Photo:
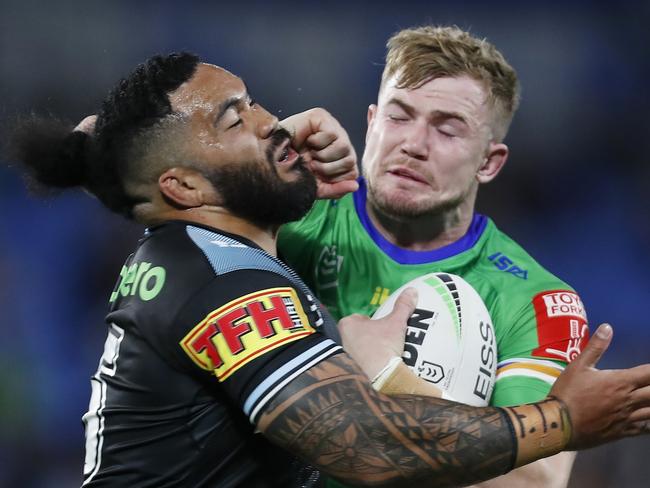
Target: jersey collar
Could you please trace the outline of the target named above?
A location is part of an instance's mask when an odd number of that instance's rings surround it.
[[[417,251],[407,250],[395,245],[384,238],[372,222],[367,213],[366,205],[367,191],[364,178],[359,178],[359,188],[353,195],[355,209],[361,223],[372,240],[383,252],[399,264],[422,264],[438,261],[455,256],[470,249],[478,242],[484,231],[488,221],[487,217],[477,213],[473,216],[472,221],[466,234],[456,241],[438,249],[427,251]]]

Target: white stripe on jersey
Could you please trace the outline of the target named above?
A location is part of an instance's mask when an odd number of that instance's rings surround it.
[[[294,379],[312,366],[338,351],[343,349],[333,341],[326,339],[294,358],[274,372],[255,388],[245,401],[243,407],[244,413],[248,415],[251,423],[255,423],[256,417],[263,406],[281,389]]]
[[[512,358],[498,363],[497,368],[496,381],[509,377],[530,377],[539,379],[552,385],[560,374],[564,369],[564,367],[552,361],[527,358]]]
[[[520,369],[514,368],[497,375],[496,382],[504,378],[516,376],[520,377],[523,376],[532,378],[536,378],[544,381],[551,385],[556,381],[557,377],[540,372],[528,369]]]
[[[83,415],[82,420],[85,425],[85,435],[86,439],[85,450],[84,474],[86,478],[82,484],[83,487],[90,482],[97,473],[101,465],[101,455],[103,446],[105,419],[103,412],[106,406],[107,384],[102,375],[115,376],[120,348],[125,333],[123,329],[114,324],[110,324],[107,338],[104,345],[104,351],[100,359],[97,371],[91,379],[91,397],[87,414]]]
[[[560,371],[564,370],[564,367],[555,362],[547,360],[543,360],[530,358],[509,358],[509,359],[502,361],[497,364],[497,369],[510,364],[515,363],[524,363],[537,364],[557,369]]]

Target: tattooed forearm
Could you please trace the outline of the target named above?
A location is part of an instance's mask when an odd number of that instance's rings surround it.
[[[467,484],[500,475],[512,468],[516,457],[516,444],[506,412],[497,408],[475,408],[438,399],[414,396],[389,398],[371,389],[366,378],[346,355],[342,354],[320,363],[283,390],[262,418],[258,426],[267,437],[307,460],[329,474],[348,482],[368,484],[388,484],[406,479],[426,481],[428,487]]]

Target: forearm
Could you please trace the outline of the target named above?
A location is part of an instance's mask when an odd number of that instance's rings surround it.
[[[467,484],[495,477],[524,462],[530,462],[532,450],[539,449],[537,438],[528,432],[533,428],[542,431],[542,419],[547,420],[547,428],[554,431],[568,426],[562,423],[557,406],[551,404],[537,408],[502,409],[493,407],[477,408],[433,398],[415,396],[391,398],[371,390],[367,379],[347,356],[339,355],[316,366],[280,394],[260,422],[259,427],[269,439],[283,446],[333,476],[349,483],[387,485],[407,479],[425,482],[428,487]],[[536,448],[525,448],[531,441]],[[555,442],[553,449],[563,448]]]
[[[498,488],[504,486],[512,487],[533,488],[537,486],[541,488],[565,488],[569,477],[571,468],[575,455],[571,453],[560,453],[524,466],[496,479],[482,483],[479,488]],[[418,377],[402,362],[400,357],[395,367],[392,362],[372,381],[372,385],[376,390],[389,396],[404,395],[417,395],[445,398],[442,391],[428,382]],[[535,446],[540,444],[550,446],[549,453],[560,447],[568,440],[565,436],[546,432],[536,440],[530,438],[534,433],[528,435],[528,442]],[[547,423],[545,419],[540,417],[540,412],[538,408],[528,406],[527,410],[532,410],[533,415],[539,417],[542,427]],[[538,452],[537,446],[535,447],[535,456]],[[521,411],[517,409],[512,413]],[[517,417],[512,418],[518,422]]]

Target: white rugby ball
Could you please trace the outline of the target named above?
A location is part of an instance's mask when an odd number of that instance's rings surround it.
[[[488,404],[494,387],[497,358],[497,349],[493,324],[489,313],[479,294],[461,277],[446,273],[431,273],[417,278],[407,283],[394,292],[374,314],[372,318],[380,318],[390,313],[399,294],[408,286],[418,290],[418,302],[415,310],[408,322],[403,360],[420,377],[432,383],[442,390],[445,398],[475,406],[484,406]]]

